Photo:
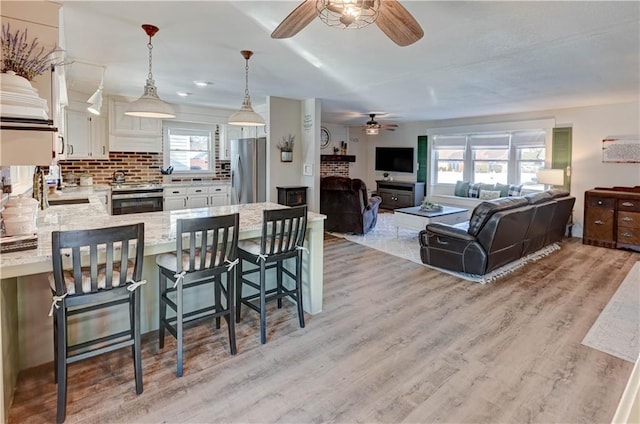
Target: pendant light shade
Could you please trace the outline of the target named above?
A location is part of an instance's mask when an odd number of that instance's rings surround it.
[[[143,94],[140,98],[128,105],[124,113],[125,115],[149,118],[175,118],[175,113],[172,106],[159,98],[152,74],[152,47],[151,38],[158,32],[159,28],[152,25],[145,24],[141,26],[149,37],[149,41],[147,45],[149,52],[149,70]]]
[[[90,104],[87,109],[89,112],[95,115],[100,115],[102,106],[103,98],[103,94],[104,74],[105,70],[103,67],[102,72],[101,81],[99,86],[95,93],[86,101]]]
[[[248,63],[249,58],[253,55],[253,51],[244,50],[240,52],[246,61],[245,70],[245,96],[241,108],[229,117],[228,123],[231,125],[244,126],[265,126],[265,121],[261,116],[253,110],[249,94],[248,85],[248,72],[249,68]]]

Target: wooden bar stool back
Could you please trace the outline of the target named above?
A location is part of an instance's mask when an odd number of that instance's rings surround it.
[[[224,317],[227,322],[231,354],[235,355],[237,351],[236,346],[234,315],[234,296],[235,266],[237,262],[237,252],[239,225],[239,215],[235,213],[229,215],[177,220],[177,231],[176,252],[180,252],[180,261],[177,253],[168,253],[157,255],[156,260],[159,270],[159,348],[164,348],[165,330],[177,339],[177,377],[183,376],[183,329],[185,323],[209,317],[216,317],[216,328],[220,329],[220,318]],[[202,306],[188,312],[184,312],[184,291],[205,284],[213,284],[212,302],[206,306]],[[175,312],[174,316],[167,318],[167,306]],[[224,306],[222,302],[222,294],[225,298]]]
[[[282,298],[288,297],[296,303],[300,327],[305,328],[302,295],[302,258],[307,222],[307,205],[283,209],[271,210],[265,210],[263,216],[262,235],[260,239],[240,240],[238,249],[239,265],[236,278],[236,322],[240,322],[241,304],[260,313],[261,344],[266,343],[266,301],[277,299],[277,307],[282,308]],[[274,268],[276,272],[276,286],[267,290],[266,270]],[[291,258],[295,258],[295,266],[293,271],[284,266],[284,261]],[[246,296],[242,296],[243,284],[254,289],[254,293]],[[255,269],[243,269],[243,260],[258,265]],[[294,282],[293,287],[289,288],[283,282],[283,275],[287,276]],[[258,283],[244,277],[255,273],[259,273]]]
[[[87,230],[61,231],[52,231],[52,254],[53,272],[48,276],[53,295],[50,315],[54,317],[54,354],[55,376],[58,385],[57,402],[57,423],[64,422],[66,415],[67,377],[67,365],[78,361],[131,345],[134,367],[136,393],[141,394],[143,390],[140,337],[140,290],[143,260],[144,238],[144,223],[130,225]],[[111,309],[110,316],[96,315],[96,311],[112,308],[127,303],[129,315],[128,329],[70,345],[68,334],[68,317],[85,314],[83,319],[108,320],[115,321],[119,313]]]

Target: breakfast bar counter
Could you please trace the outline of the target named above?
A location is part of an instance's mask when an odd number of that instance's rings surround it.
[[[0,255],[0,340],[3,356],[1,367],[3,381],[0,414],[0,423],[5,422],[17,379],[18,371],[51,361],[53,357],[52,336],[52,320],[48,315],[51,304],[51,294],[46,274],[52,270],[51,251],[51,233],[55,231],[77,230],[116,226],[145,222],[145,235],[143,277],[148,283],[141,286],[143,303],[141,317],[142,333],[157,329],[157,295],[158,273],[154,255],[176,250],[176,220],[181,219],[228,214],[238,212],[240,216],[240,239],[259,237],[261,233],[263,210],[283,208],[276,203],[259,203],[113,216],[108,214],[103,203],[94,195],[89,195],[89,204],[53,206],[38,213],[38,249],[9,253]],[[323,279],[323,249],[324,215],[308,212],[308,221],[305,245],[309,253],[303,255],[303,305],[306,313],[315,314],[322,311]],[[78,323],[77,329],[69,336],[81,338],[82,333],[95,332],[96,328],[87,328],[84,323]]]

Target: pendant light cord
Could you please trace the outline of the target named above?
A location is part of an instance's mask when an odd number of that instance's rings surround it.
[[[248,63],[248,59],[246,59],[245,72],[245,97],[248,98],[249,98],[248,79],[249,67]]]
[[[152,49],[153,47],[151,41],[151,35],[149,38],[149,42],[147,45],[149,52],[149,66],[148,79],[151,80],[153,79],[152,72]]]

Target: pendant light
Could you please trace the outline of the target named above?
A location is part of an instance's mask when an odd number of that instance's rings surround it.
[[[143,24],[142,28],[149,37],[149,41],[147,45],[149,52],[149,70],[143,94],[140,98],[133,102],[128,104],[124,114],[131,116],[150,118],[175,118],[175,113],[172,106],[159,98],[152,74],[152,47],[151,38],[158,32],[159,28],[153,25]]]
[[[248,83],[248,75],[249,69],[248,60],[253,55],[253,51],[243,50],[242,49],[241,54],[245,59],[246,63],[245,68],[245,96],[241,108],[229,117],[228,123],[231,125],[244,126],[265,126],[265,121],[261,116],[253,110],[249,94]]]
[[[90,105],[87,109],[89,112],[95,115],[100,115],[102,106],[103,98],[103,89],[105,68],[102,66],[102,73],[100,85],[96,91],[87,101]]]

